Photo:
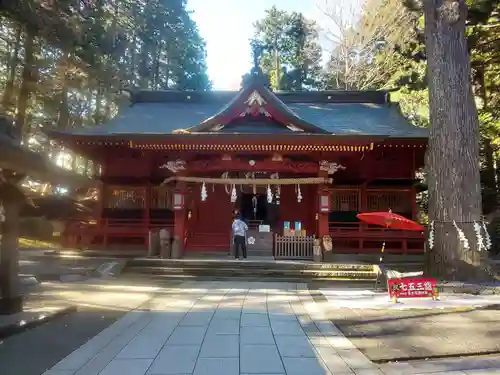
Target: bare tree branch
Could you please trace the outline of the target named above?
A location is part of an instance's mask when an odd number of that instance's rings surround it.
[[[398,60],[394,58],[396,47],[407,43],[416,38],[414,28],[416,17],[406,8],[401,0],[362,0],[358,2],[350,0],[322,0],[324,4],[318,6],[326,18],[328,26],[322,31],[333,45],[329,69],[332,75],[337,75],[344,89],[365,89],[383,86],[399,67]]]

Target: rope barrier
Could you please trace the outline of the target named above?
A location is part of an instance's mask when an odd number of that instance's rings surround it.
[[[473,224],[479,222],[485,222],[485,220],[479,219],[478,220],[472,221],[458,221],[454,220],[448,221],[443,221],[431,220],[428,222],[433,222],[436,224],[455,224],[453,223],[460,224]]]
[[[237,185],[298,185],[331,184],[334,179],[322,177],[278,179],[260,179],[224,178],[211,178],[193,177],[176,176],[165,179],[161,185],[165,185],[173,181],[188,182],[212,184]]]

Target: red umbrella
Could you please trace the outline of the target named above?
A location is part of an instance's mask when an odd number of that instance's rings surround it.
[[[355,215],[358,219],[367,223],[382,226],[388,228],[404,230],[413,231],[423,231],[424,227],[419,224],[400,215],[387,211],[389,212],[378,212],[362,213]]]

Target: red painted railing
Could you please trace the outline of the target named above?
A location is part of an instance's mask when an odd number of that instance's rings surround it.
[[[380,252],[381,246],[385,241],[385,251],[389,253],[422,253],[424,249],[425,236],[423,232],[405,231],[398,230],[365,224],[360,222],[329,222],[329,233],[332,238],[333,248],[333,252],[348,253],[371,253]]]
[[[149,232],[165,228],[173,231],[174,224],[172,220],[150,219],[120,219],[112,219],[90,220],[86,221],[80,220],[76,220],[68,221],[63,236],[64,245],[77,248],[88,247],[95,245],[107,248],[109,238],[123,239],[126,243],[126,239],[133,237],[142,238],[145,245],[147,245]]]

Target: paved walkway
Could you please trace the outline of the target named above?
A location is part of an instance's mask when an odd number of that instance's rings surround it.
[[[127,314],[42,375],[180,375],[184,374],[205,375],[238,375],[242,374],[305,375],[395,375],[439,373],[454,375],[473,374],[480,375],[500,373],[500,359],[488,358],[471,362],[466,360],[442,361],[425,361],[420,363],[377,366],[371,362],[346,339],[334,325],[325,319],[321,306],[315,303],[309,294],[305,284],[282,283],[216,282],[188,282],[176,287],[163,290],[145,305]]]

